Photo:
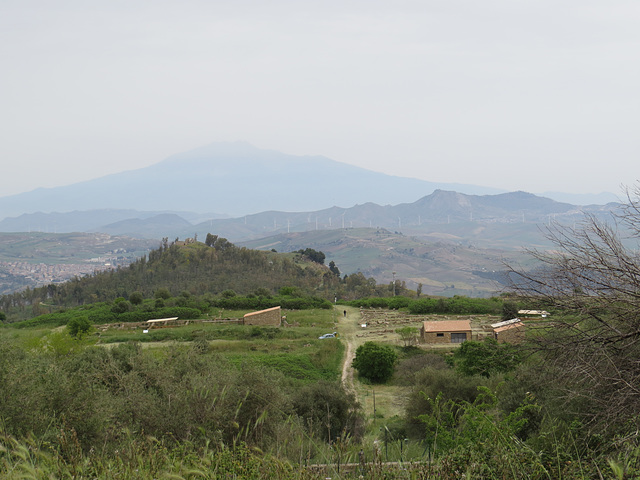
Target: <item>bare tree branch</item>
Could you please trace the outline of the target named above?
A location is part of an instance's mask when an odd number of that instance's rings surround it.
[[[627,204],[607,222],[598,219],[594,216],[587,216],[583,223],[573,228],[553,224],[545,230],[545,235],[555,248],[549,251],[533,250],[527,251],[538,263],[539,267],[527,271],[507,265],[511,281],[510,290],[533,305],[540,305],[559,313],[552,321],[537,323],[532,345],[558,373],[568,405],[584,402],[588,407],[581,403],[581,414],[600,427],[612,427],[629,418],[635,418],[640,410],[640,261],[638,254],[638,242],[640,236],[640,185],[627,190]]]

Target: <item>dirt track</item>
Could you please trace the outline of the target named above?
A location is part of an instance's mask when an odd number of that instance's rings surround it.
[[[356,334],[358,327],[358,323],[360,319],[360,311],[356,308],[339,306],[341,307],[335,307],[338,311],[339,316],[338,329],[341,339],[345,342],[346,349],[343,362],[341,379],[345,389],[355,394],[356,392],[354,384],[354,370],[351,366],[358,344]],[[344,311],[348,314],[344,317]]]

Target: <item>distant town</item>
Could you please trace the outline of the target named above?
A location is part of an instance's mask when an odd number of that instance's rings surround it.
[[[97,257],[86,260],[82,263],[66,263],[56,264],[34,263],[15,261],[10,262],[0,261],[0,292],[7,289],[17,291],[28,287],[32,288],[53,283],[62,283],[75,277],[79,277],[101,271],[112,269],[129,264],[136,259],[122,256],[115,256],[111,257]],[[19,283],[22,288],[16,288]]]

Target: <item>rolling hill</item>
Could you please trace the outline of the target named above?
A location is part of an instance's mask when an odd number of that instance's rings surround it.
[[[391,283],[394,279],[405,282],[408,288],[415,290],[422,283],[422,293],[442,296],[465,295],[475,297],[491,296],[502,289],[500,281],[504,279],[500,272],[504,269],[504,261],[517,261],[525,263],[527,259],[518,251],[506,251],[499,249],[481,248],[468,244],[464,245],[454,242],[423,239],[380,228],[350,228],[283,234],[243,243],[245,247],[266,250],[274,249],[279,252],[294,252],[308,247],[326,253],[327,262],[334,261],[343,274],[361,273],[367,278],[372,277],[380,284]]]

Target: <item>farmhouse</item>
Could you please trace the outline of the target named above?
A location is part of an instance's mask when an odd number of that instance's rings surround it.
[[[421,339],[422,343],[436,344],[461,343],[467,340],[471,340],[472,333],[470,320],[446,320],[444,321],[424,321],[421,330]]]
[[[280,326],[282,320],[281,307],[279,306],[263,310],[244,314],[243,323],[246,325],[273,326]]]
[[[500,343],[520,343],[524,340],[525,330],[525,325],[520,319],[516,318],[492,324],[490,325],[493,329],[494,338]]]

